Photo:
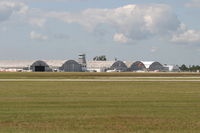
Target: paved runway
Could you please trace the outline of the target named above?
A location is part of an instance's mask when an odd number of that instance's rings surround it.
[[[189,80],[187,79],[161,79],[157,80],[159,79],[0,79],[0,82],[200,82],[200,78],[199,80],[197,79],[192,79],[194,80],[190,79]]]
[[[200,75],[199,77],[107,77],[105,78],[109,78],[120,79],[118,78],[123,79],[125,79],[123,78],[128,79],[200,79]]]

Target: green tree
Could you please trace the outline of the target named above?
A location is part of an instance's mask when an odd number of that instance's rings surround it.
[[[96,56],[92,59],[95,61],[106,61],[107,59],[105,55],[101,55],[103,56]]]
[[[185,72],[190,70],[189,69],[184,63],[181,67],[179,67],[180,70]]]

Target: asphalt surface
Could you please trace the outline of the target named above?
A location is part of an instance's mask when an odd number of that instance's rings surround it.
[[[0,79],[0,82],[200,82],[200,79],[158,79],[160,80],[156,79],[144,79],[140,78],[142,79]]]

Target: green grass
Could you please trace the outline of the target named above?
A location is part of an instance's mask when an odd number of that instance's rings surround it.
[[[0,133],[200,133],[200,82],[0,82]]]
[[[99,78],[104,77],[102,78],[109,77],[164,77],[162,76],[167,77],[200,77],[200,73],[89,73],[85,72],[79,73],[81,72],[75,73],[68,73],[60,72],[62,73],[57,73],[49,72],[51,73],[46,72],[42,73],[24,72],[25,73],[21,72],[17,73],[0,73],[0,79],[84,79],[82,78],[86,79],[91,78],[89,79],[95,78]]]

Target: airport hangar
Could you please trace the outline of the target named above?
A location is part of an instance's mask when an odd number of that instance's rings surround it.
[[[92,61],[78,60],[80,61],[72,60],[24,60],[26,61],[20,60],[9,60],[5,61],[0,61],[0,71],[3,72],[14,72],[18,71],[29,72],[178,72],[180,71],[178,66],[174,65],[162,65],[161,63],[154,61],[136,61],[132,62],[122,61]]]

